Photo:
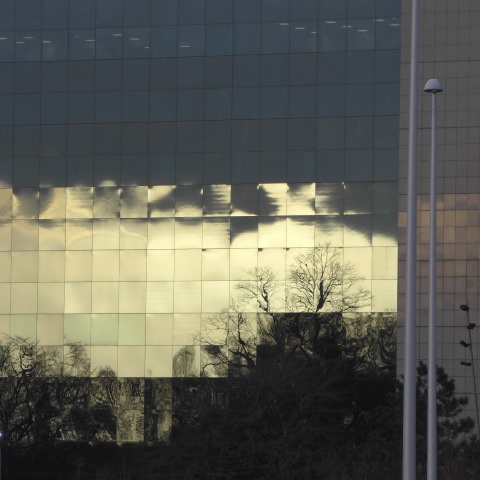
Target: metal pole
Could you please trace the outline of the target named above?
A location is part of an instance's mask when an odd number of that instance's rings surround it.
[[[432,92],[432,99],[431,124],[431,158],[430,181],[430,235],[429,239],[430,243],[429,264],[429,337],[428,360],[428,404],[427,437],[428,442],[427,449],[427,476],[428,480],[437,480],[437,385],[436,372],[437,368],[436,333],[436,116],[435,105],[436,93]]]
[[[412,0],[411,52],[410,57],[410,86],[409,121],[408,172],[407,226],[406,261],[406,300],[405,323],[404,368],[404,395],[403,418],[403,480],[415,480],[416,452],[416,320],[416,247],[417,225],[417,177],[416,172],[417,164],[416,160],[417,138],[417,105],[418,71],[418,32],[419,0]]]

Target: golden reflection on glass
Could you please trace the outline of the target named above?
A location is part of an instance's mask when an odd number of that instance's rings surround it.
[[[146,341],[147,345],[172,345],[173,341],[173,313],[163,314],[155,313],[157,314],[146,314]],[[173,288],[172,290],[172,298],[173,296]]]
[[[146,271],[147,267],[146,262],[146,250],[120,250],[120,281],[146,281]]]
[[[63,314],[39,314],[36,321],[37,339],[40,345],[63,345],[64,341],[64,335],[63,331],[64,325],[64,321]]]
[[[245,298],[245,295],[243,291],[236,288],[237,282],[230,281],[230,295],[233,302],[241,303],[243,309],[247,312],[258,312],[258,304],[256,298]],[[247,286],[253,291],[257,288],[257,284],[255,281],[245,280],[241,282]]]
[[[248,280],[250,277],[248,271],[257,267],[258,257],[258,248],[253,249],[230,249],[230,271],[229,280],[235,281],[242,280]]]
[[[82,346],[80,350],[77,345],[68,345],[63,347],[63,355],[64,375],[69,376],[85,377],[89,375],[91,370],[90,367],[90,347]]]
[[[114,313],[118,312],[119,304],[119,287],[118,282],[92,282],[92,312],[99,313]]]
[[[338,215],[343,214],[344,208],[344,183],[321,183],[316,185],[315,204],[315,210],[317,215]]]
[[[36,315],[15,315],[11,316],[10,331],[10,335],[20,337],[35,342],[37,338],[36,319]]]
[[[129,186],[127,187],[122,187],[121,196],[121,203],[120,216],[123,218],[147,218],[148,186]]]
[[[113,313],[104,314],[94,313],[91,317],[91,345],[118,345],[118,315]]]
[[[91,250],[93,245],[93,222],[90,218],[89,220],[70,220],[66,222],[65,231],[66,229],[66,250]]]
[[[173,361],[173,346],[146,346],[145,371],[145,377],[159,377],[168,378],[172,377]]]
[[[230,246],[233,248],[258,248],[258,217],[230,217]]]
[[[286,215],[286,199],[287,185],[283,183],[278,184],[261,184],[259,187],[259,215],[266,216],[277,216]]]
[[[398,247],[372,247],[372,279],[397,279],[398,261]]]
[[[11,283],[11,314],[30,313],[37,313],[37,283]]]
[[[92,252],[92,281],[119,281],[119,251],[111,250],[97,250]]]
[[[344,238],[344,246],[372,246],[372,215],[345,215],[344,218],[345,227]]]
[[[146,309],[147,313],[168,313],[173,312],[174,294],[174,282],[147,282],[146,303]]]
[[[119,282],[119,313],[145,313],[146,305],[146,282]]]
[[[175,218],[175,248],[179,249],[186,248],[202,248],[202,218],[195,219],[185,218]]]
[[[379,312],[395,312],[397,309],[397,280],[383,280],[372,280],[372,311]]]
[[[40,251],[38,259],[38,282],[63,282],[65,278],[65,251]]]
[[[143,377],[145,373],[145,346],[118,346],[118,377]]]
[[[219,312],[228,308],[230,302],[229,283],[228,281],[204,281],[202,284],[202,312]]]
[[[118,345],[145,345],[145,314],[119,314],[119,322]]]
[[[332,216],[317,216],[315,220],[315,245],[318,246],[329,244],[333,247],[342,247],[344,243],[344,234],[343,215],[334,215]]]
[[[174,278],[175,259],[174,250],[170,249],[168,250],[147,250],[147,281],[172,281]]]
[[[227,248],[230,244],[230,218],[225,218],[204,218],[203,223],[203,248]]]
[[[198,185],[179,185],[176,189],[176,202],[175,213],[177,217],[195,217],[202,216],[203,202],[202,187]]]
[[[0,221],[0,251],[10,251],[12,247],[12,222],[9,220],[5,221]]]
[[[40,197],[40,206],[39,219],[65,219],[66,215],[66,188],[41,188],[39,193]]]
[[[203,214],[207,216],[211,215],[215,216],[226,215],[230,215],[231,205],[231,185],[206,185],[203,189]]]
[[[308,184],[292,184],[288,185],[287,194],[287,215],[315,215],[315,183],[310,183]]]
[[[117,373],[118,371],[118,364],[117,360],[118,352],[118,346],[90,346],[91,358],[91,362],[90,367],[92,371],[92,376],[103,376],[110,375],[110,371]]]
[[[229,249],[207,249],[202,251],[202,280],[229,280],[229,271],[230,267],[229,262]]]
[[[343,260],[345,264],[350,264],[354,268],[357,275],[365,279],[372,279],[372,249],[369,247],[350,247],[343,249]]]
[[[93,219],[93,249],[97,250],[108,249],[119,249],[119,227],[120,223],[118,219]]]
[[[12,252],[11,265],[11,271],[12,273],[11,282],[37,282],[38,264],[38,252],[32,251],[16,251]]]
[[[13,218],[20,219],[36,219],[39,215],[39,193],[37,189],[25,188],[20,188],[18,189],[13,189]]]
[[[194,345],[199,343],[199,338],[201,321],[201,317],[200,313],[183,314],[179,313],[174,313],[173,336],[173,345]]]
[[[10,315],[0,315],[0,346],[5,337],[6,337],[10,335]]]
[[[96,187],[94,191],[93,218],[119,218],[120,214],[120,188],[116,187]]]
[[[65,282],[65,313],[91,313],[91,282]]]
[[[175,240],[175,219],[166,219],[160,218],[158,219],[150,219],[148,223],[148,249],[173,249]]]
[[[38,283],[38,313],[56,313],[60,314],[64,312],[65,303],[64,298],[64,283]]]
[[[143,249],[147,248],[148,230],[147,219],[120,219],[120,250],[129,249]]]
[[[372,213],[373,205],[373,199],[372,182],[351,182],[345,184],[344,197],[344,211],[345,215],[367,214]]]
[[[7,314],[11,313],[11,284],[7,283],[0,283],[0,314]]]
[[[148,188],[148,218],[167,217],[173,217],[175,213],[175,186],[165,185],[160,186],[152,186]]]
[[[314,244],[315,226],[315,217],[306,216],[304,217],[287,217],[287,247],[308,247],[313,248]]]
[[[174,277],[176,281],[187,281],[200,280],[202,267],[201,256],[202,252],[201,249],[184,249],[184,250],[175,250],[175,273]]]
[[[66,244],[66,231],[65,220],[39,220],[39,250],[65,250]]]
[[[67,187],[66,204],[66,217],[74,219],[85,218],[92,218],[93,208],[93,187]]]
[[[259,186],[255,184],[237,184],[231,186],[231,190],[232,216],[247,216],[258,215],[259,205]]]
[[[0,191],[0,219],[12,219],[12,204],[13,198],[12,193],[12,189],[8,188],[2,188]]]
[[[180,313],[193,313],[201,311],[201,282],[192,282],[175,282],[174,287],[174,311]]]
[[[8,252],[0,252],[0,282],[10,282],[11,268],[12,262],[11,258],[11,254]]]
[[[12,227],[11,238],[12,242],[12,250],[38,250],[38,220],[12,220]]]
[[[91,281],[92,277],[92,251],[67,251],[65,254],[66,258],[65,267],[65,279],[67,282],[84,281]]]
[[[64,317],[64,344],[76,344],[89,345],[91,342],[91,314],[66,314]]]
[[[286,221],[285,217],[259,217],[258,238],[258,245],[260,248],[283,247],[286,243]]]
[[[284,280],[286,277],[286,258],[287,252],[285,248],[270,248],[268,249],[260,249],[258,252],[258,268],[262,269],[267,268],[272,270],[278,280]]]

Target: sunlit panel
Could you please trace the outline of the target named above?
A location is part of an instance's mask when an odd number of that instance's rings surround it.
[[[118,219],[93,219],[93,249],[97,250],[106,249],[119,249],[119,227],[120,223]]]
[[[383,312],[395,312],[397,309],[397,280],[372,280],[372,311]]]
[[[63,314],[39,314],[37,317],[37,339],[40,345],[63,345],[64,341],[64,335],[63,331],[64,327],[64,321]]]
[[[111,313],[105,314],[93,313],[91,319],[91,345],[118,345],[118,315]]]
[[[119,314],[118,345],[145,345],[145,315],[137,314]]]
[[[65,256],[66,260],[65,265],[65,280],[70,282],[79,281],[91,281],[92,277],[92,251],[66,251]]]
[[[7,314],[11,313],[11,284],[7,283],[0,283],[0,314]]]
[[[119,284],[116,282],[92,282],[92,312],[99,313],[114,313],[118,312],[119,304]]]
[[[12,219],[12,200],[13,202],[12,190],[10,189],[0,188],[0,219]]]
[[[11,288],[11,314],[24,313],[37,313],[37,283],[12,283]]]
[[[61,251],[39,251],[38,266],[38,282],[63,282],[65,278],[65,252]]]
[[[146,309],[146,282],[119,282],[119,313],[145,313]]]
[[[175,250],[147,250],[147,281],[171,281],[174,279],[175,263]]]
[[[146,339],[147,345],[161,345],[168,346],[173,344],[173,314],[146,314]],[[172,290],[172,299],[173,297],[173,288]]]
[[[192,345],[199,344],[199,339],[201,320],[201,316],[199,312],[194,314],[174,314],[173,339],[173,345]]]
[[[173,249],[175,245],[175,219],[153,219],[148,221],[148,249]]]
[[[281,247],[286,244],[286,221],[285,217],[259,217],[258,238],[258,245],[260,248]]]
[[[0,252],[0,282],[9,282],[10,280],[12,260],[11,255],[9,252]]]
[[[146,313],[168,313],[174,311],[174,282],[150,282],[147,283],[146,302]]]
[[[202,248],[202,226],[203,226],[201,218],[200,219],[180,218],[175,218],[175,238],[174,240],[175,248]]]
[[[287,196],[287,215],[315,215],[315,186],[314,182],[309,184],[292,184],[288,185]]]
[[[229,281],[204,281],[202,284],[202,312],[218,312],[228,308],[230,299],[229,292]]]
[[[353,269],[352,273],[356,276],[365,279],[372,279],[372,249],[368,247],[349,247],[343,249],[343,260],[345,264],[350,265]]]
[[[173,363],[173,346],[146,346],[145,369],[145,377],[172,377]]]
[[[397,279],[398,261],[398,247],[394,247],[376,247],[372,248],[372,279]]]
[[[65,285],[65,313],[87,313],[91,312],[91,282],[74,282],[76,283],[66,282]]]
[[[93,243],[93,224],[92,220],[75,220],[66,222],[66,250],[91,250]]]
[[[12,223],[11,240],[12,250],[38,250],[38,221],[34,220],[13,220]],[[9,239],[5,237],[5,245]],[[8,234],[8,227],[4,234]]]
[[[188,345],[186,346],[174,346],[173,351],[173,358],[172,362],[173,366],[173,377],[179,377],[200,376],[200,346]]]
[[[32,251],[18,251],[12,252],[11,261],[11,282],[36,282],[38,270],[38,252]]]
[[[227,248],[230,244],[230,220],[227,218],[223,218],[204,218],[203,223],[203,248]]]
[[[316,185],[315,202],[315,212],[319,215],[336,215],[344,213],[344,183],[321,183]]]
[[[175,215],[178,217],[191,217],[202,216],[203,198],[202,191],[202,187],[198,185],[179,185],[176,189],[176,194]]]
[[[269,248],[267,249],[260,249],[258,252],[258,269],[264,269],[271,270],[274,274],[277,280],[284,280],[286,277],[286,260],[287,250],[284,248]],[[249,279],[252,280],[252,276],[250,275]]]
[[[229,280],[230,260],[230,253],[228,249],[204,249],[202,252],[202,280]]]
[[[119,281],[119,262],[120,252],[113,250],[96,250],[92,252],[92,281]]]
[[[287,241],[286,243],[287,247],[308,247],[313,248],[314,244],[315,221],[315,217],[309,216],[302,217],[296,216],[298,217],[287,217]]]
[[[230,280],[235,281],[244,280],[248,280],[250,277],[248,271],[257,267],[258,249],[237,249],[230,249]]]
[[[231,188],[232,216],[243,216],[258,215],[259,203],[258,205],[259,197],[259,187],[255,184],[240,184],[236,185],[232,185]]]
[[[146,219],[120,219],[120,250],[129,249],[143,249],[147,248],[148,236],[148,224]]]
[[[148,218],[163,217],[170,217],[174,216],[175,210],[175,187],[168,185],[162,185],[158,186],[151,186],[148,190]]]
[[[96,187],[94,190],[93,217],[96,218],[119,218],[120,214],[120,188],[116,187]]]
[[[90,344],[91,340],[91,318],[90,314],[66,314],[64,318],[64,344]]]
[[[38,283],[38,313],[56,313],[60,314],[64,312],[65,305],[64,292],[64,283]]]
[[[258,248],[258,217],[232,217],[230,220],[230,244],[231,248]]]
[[[372,215],[345,215],[344,218],[345,225],[344,236],[344,246],[371,246],[372,242]]]
[[[93,188],[87,187],[67,187],[66,204],[66,217],[75,219],[82,218],[92,218],[93,208]]]
[[[93,346],[90,348],[91,356],[91,361],[90,366],[93,376],[110,376],[112,371],[116,374],[118,373],[118,365],[117,361],[118,353],[118,346]]]
[[[33,219],[38,218],[39,214],[39,193],[37,189],[32,189],[27,188],[23,189],[13,189],[13,218],[22,219]]]
[[[145,346],[118,346],[118,377],[141,377],[145,376]]]
[[[146,261],[146,250],[120,250],[120,281],[146,281],[146,272],[147,268]]]
[[[66,246],[66,227],[65,220],[39,220],[39,250],[64,250]]]
[[[174,311],[181,313],[193,313],[201,311],[201,282],[195,282],[175,282],[174,289]]]
[[[10,335],[14,337],[20,337],[35,342],[37,338],[37,334],[36,315],[12,315],[11,319],[10,330]]]
[[[122,218],[147,218],[148,190],[146,186],[129,186],[127,187],[123,187],[121,193],[121,207],[120,214]]]
[[[176,281],[201,280],[202,260],[202,249],[184,249],[184,250],[175,250],[175,273],[174,277]]]

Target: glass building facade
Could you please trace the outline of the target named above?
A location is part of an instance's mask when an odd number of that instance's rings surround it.
[[[292,259],[302,250],[328,244],[341,249],[344,260],[355,265],[373,299],[367,313],[397,312],[397,199],[400,69],[400,0],[1,0],[0,5],[0,333],[29,338],[46,347],[69,348],[70,343],[85,345],[93,374],[108,366],[120,377],[147,378],[201,376],[201,347],[198,334],[205,319],[229,306],[237,282],[249,279],[245,269],[269,265],[284,280]],[[176,358],[187,350],[195,360],[178,368]]]

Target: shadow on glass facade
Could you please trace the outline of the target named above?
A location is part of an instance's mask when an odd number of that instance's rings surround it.
[[[229,0],[5,0],[0,3],[0,333],[35,340],[42,346],[84,345],[94,377],[107,366],[120,377],[140,378],[142,392],[147,392],[146,379],[201,375],[199,333],[204,321],[228,306],[236,283],[245,279],[245,269],[269,265],[283,279],[295,254],[327,243],[342,250],[344,259],[356,267],[372,297],[368,312],[395,312],[397,295],[397,178],[400,59],[400,1]],[[118,439],[138,438],[124,428]]]

